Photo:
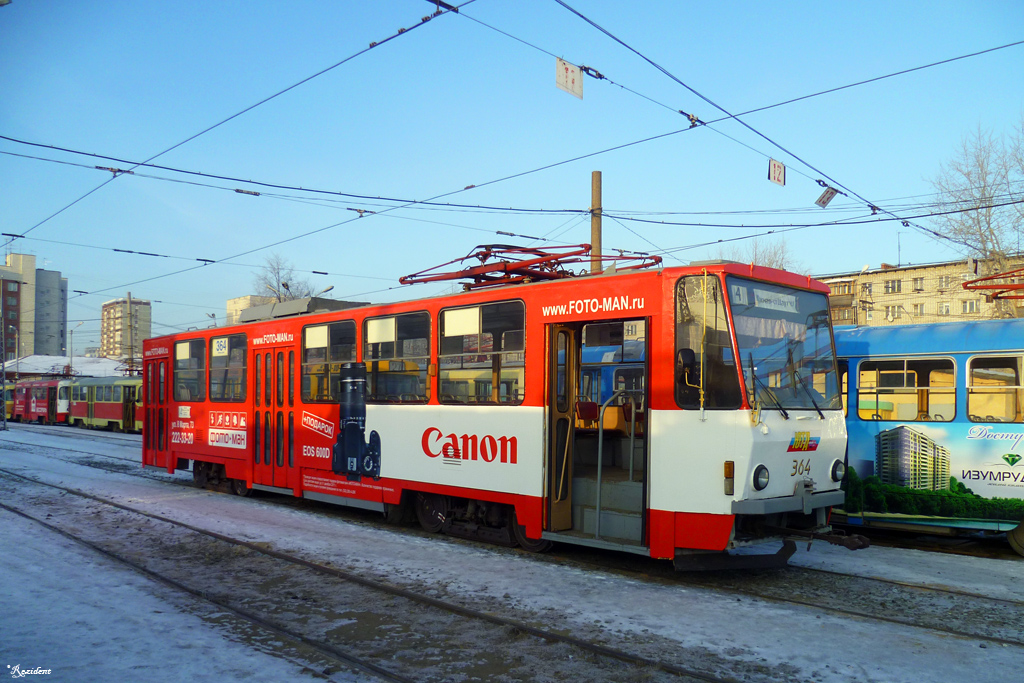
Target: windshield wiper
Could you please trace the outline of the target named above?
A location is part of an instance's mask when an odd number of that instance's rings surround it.
[[[811,400],[813,406],[819,415],[820,419],[824,419],[824,415],[817,403],[810,389],[804,384],[803,380],[798,371],[794,370],[794,375],[796,376],[798,383]]]
[[[748,354],[751,378],[753,379],[755,399],[758,395],[757,387],[760,386],[764,394],[768,396],[785,419],[789,419],[788,413],[784,408],[779,400],[774,394],[757,376],[754,367],[752,353]]]
[[[788,361],[796,384],[798,384],[804,391],[810,399],[813,406],[819,415],[820,419],[824,420],[824,415],[821,409],[820,409],[811,392],[804,382],[802,377],[797,369],[793,359],[792,351],[790,348],[788,355]]]

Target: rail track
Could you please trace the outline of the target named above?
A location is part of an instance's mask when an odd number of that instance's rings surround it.
[[[317,585],[319,598],[338,590],[349,613],[363,611],[368,624],[379,620],[383,616],[369,607],[373,604],[387,604],[390,629],[410,633],[431,632],[433,650],[452,653],[451,661],[441,656],[432,666],[447,669],[474,653],[461,637],[471,630],[476,640],[487,644],[477,655],[490,651],[491,667],[499,667],[504,644],[511,636],[516,652],[506,654],[511,662],[534,650],[547,653],[552,645],[560,646],[565,657],[591,661],[593,680],[628,680],[639,669],[645,671],[645,680],[728,682],[740,679],[692,669],[670,661],[659,660],[515,619],[431,596],[228,535],[204,529],[70,487],[45,482],[1,467],[4,477],[76,497],[81,505],[69,506],[67,495],[47,511],[45,519],[7,503],[0,503],[2,509],[20,515],[87,546],[147,576],[203,600],[207,600],[265,629],[304,645],[341,666],[353,667],[390,681],[422,680],[421,660],[394,664],[390,647],[386,658],[370,653],[383,647],[360,648],[360,643],[312,634],[299,628],[283,615],[294,611],[294,595],[283,596],[283,606],[261,593],[246,597],[244,586],[238,586],[237,575],[257,573],[273,583],[276,576],[287,576],[289,585]],[[174,563],[166,560],[170,548],[190,547],[204,569],[198,586],[194,562]],[[133,533],[118,537],[103,533],[105,528],[115,524],[119,529],[129,525]],[[297,579],[298,573],[310,573],[315,578]],[[238,574],[221,566],[226,563],[236,568]],[[74,521],[88,515],[89,524]],[[338,584],[325,591],[327,580]],[[37,509],[41,502],[36,498],[31,505]],[[362,593],[360,601],[352,593]]]
[[[903,581],[831,570],[792,566],[783,570],[725,572],[714,575],[677,574],[665,563],[606,553],[590,553],[584,549],[558,547],[558,552],[534,557],[540,560],[573,566],[586,570],[610,571],[633,580],[695,587],[778,603],[804,607],[840,617],[850,617],[906,626],[956,637],[972,638],[995,647],[1024,647],[1024,600],[995,597],[981,593],[937,585],[935,581]],[[614,653],[601,653],[600,657],[609,657],[633,666],[698,680],[725,680],[694,670],[649,658],[621,659]],[[497,626],[547,641],[551,636],[544,633],[531,633],[529,625],[513,620],[490,622]],[[110,468],[74,457],[71,462],[122,473],[145,475],[141,470],[127,470],[118,464]],[[360,585],[364,578],[348,571],[343,577]],[[582,645],[556,638],[560,642],[596,654]],[[70,453],[95,456],[92,452],[60,448]],[[144,511],[124,508],[130,512],[161,519]],[[329,508],[345,518],[345,508]],[[359,516],[360,523],[375,524],[365,516]],[[405,533],[423,535],[419,530],[402,529]],[[324,566],[320,571],[332,573],[339,570]],[[266,548],[249,548],[257,552],[272,553]],[[164,474],[155,478],[168,482],[169,475]],[[179,476],[174,483],[187,484]],[[495,552],[518,552],[495,548]],[[194,533],[211,533],[197,528]],[[169,524],[181,524],[168,519]]]

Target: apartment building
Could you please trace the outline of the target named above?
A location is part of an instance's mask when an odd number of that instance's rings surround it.
[[[877,268],[865,267],[858,272],[814,276],[831,288],[830,305],[834,324],[869,326],[974,320],[1001,317],[1024,317],[1023,300],[994,301],[983,293],[964,289],[964,283],[989,274],[986,264],[975,258],[957,261],[901,266],[883,264]],[[1010,259],[1010,269],[1024,268],[1024,256]]]

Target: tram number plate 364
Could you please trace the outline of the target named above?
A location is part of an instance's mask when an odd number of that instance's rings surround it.
[[[809,474],[811,469],[811,461],[808,457],[808,459],[799,460],[795,459],[792,462],[792,469],[791,476],[793,476]]]

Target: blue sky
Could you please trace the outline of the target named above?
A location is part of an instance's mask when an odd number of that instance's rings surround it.
[[[1000,136],[1022,122],[1024,44],[743,116],[745,123],[818,170],[812,169],[734,121],[689,130],[678,109],[710,122],[723,116],[707,99],[734,114],[1024,39],[1024,2],[719,3],[566,1],[569,5],[686,84],[686,88],[552,0],[478,0],[419,26],[435,7],[422,0],[368,2],[94,2],[15,0],[0,12],[0,136],[140,162],[351,56],[350,60],[176,148],[152,163],[212,175],[376,197],[442,201],[476,206],[587,210],[592,170],[602,171],[606,215],[667,212],[656,220],[742,225],[815,223],[866,216],[865,203],[837,197],[827,211],[814,206],[823,173],[873,203],[888,206],[930,202],[931,180],[967,134],[982,126]],[[286,257],[305,278],[339,298],[388,302],[431,295],[444,287],[397,288],[398,277],[462,256],[484,243],[543,244],[495,232],[546,237],[551,245],[589,241],[589,219],[572,213],[519,214],[440,207],[396,208],[390,203],[267,188],[155,169],[120,176],[48,221],[44,220],[112,177],[90,167],[127,165],[0,139],[0,225],[5,233],[27,235],[8,246],[67,276],[71,294],[68,326],[87,321],[76,333],[76,348],[98,343],[99,305],[127,293],[154,301],[155,334],[208,325],[210,312],[223,319],[225,299],[253,292],[252,276],[271,252]],[[816,227],[786,233],[786,247],[806,273],[832,273],[888,262],[923,263],[961,256],[917,229],[890,222],[856,227]],[[721,256],[722,246],[693,246],[765,230],[657,225],[604,219],[605,249],[666,250],[667,265]],[[585,77],[583,101],[555,88],[555,56],[594,68],[615,83]],[[786,187],[767,181],[768,156],[787,163]],[[563,161],[677,131],[681,132],[568,163]],[[232,260],[178,273],[207,259],[216,261],[288,240]],[[354,209],[388,210],[359,218]],[[233,192],[237,188],[266,192],[259,197]],[[416,26],[360,55],[362,49]]]

